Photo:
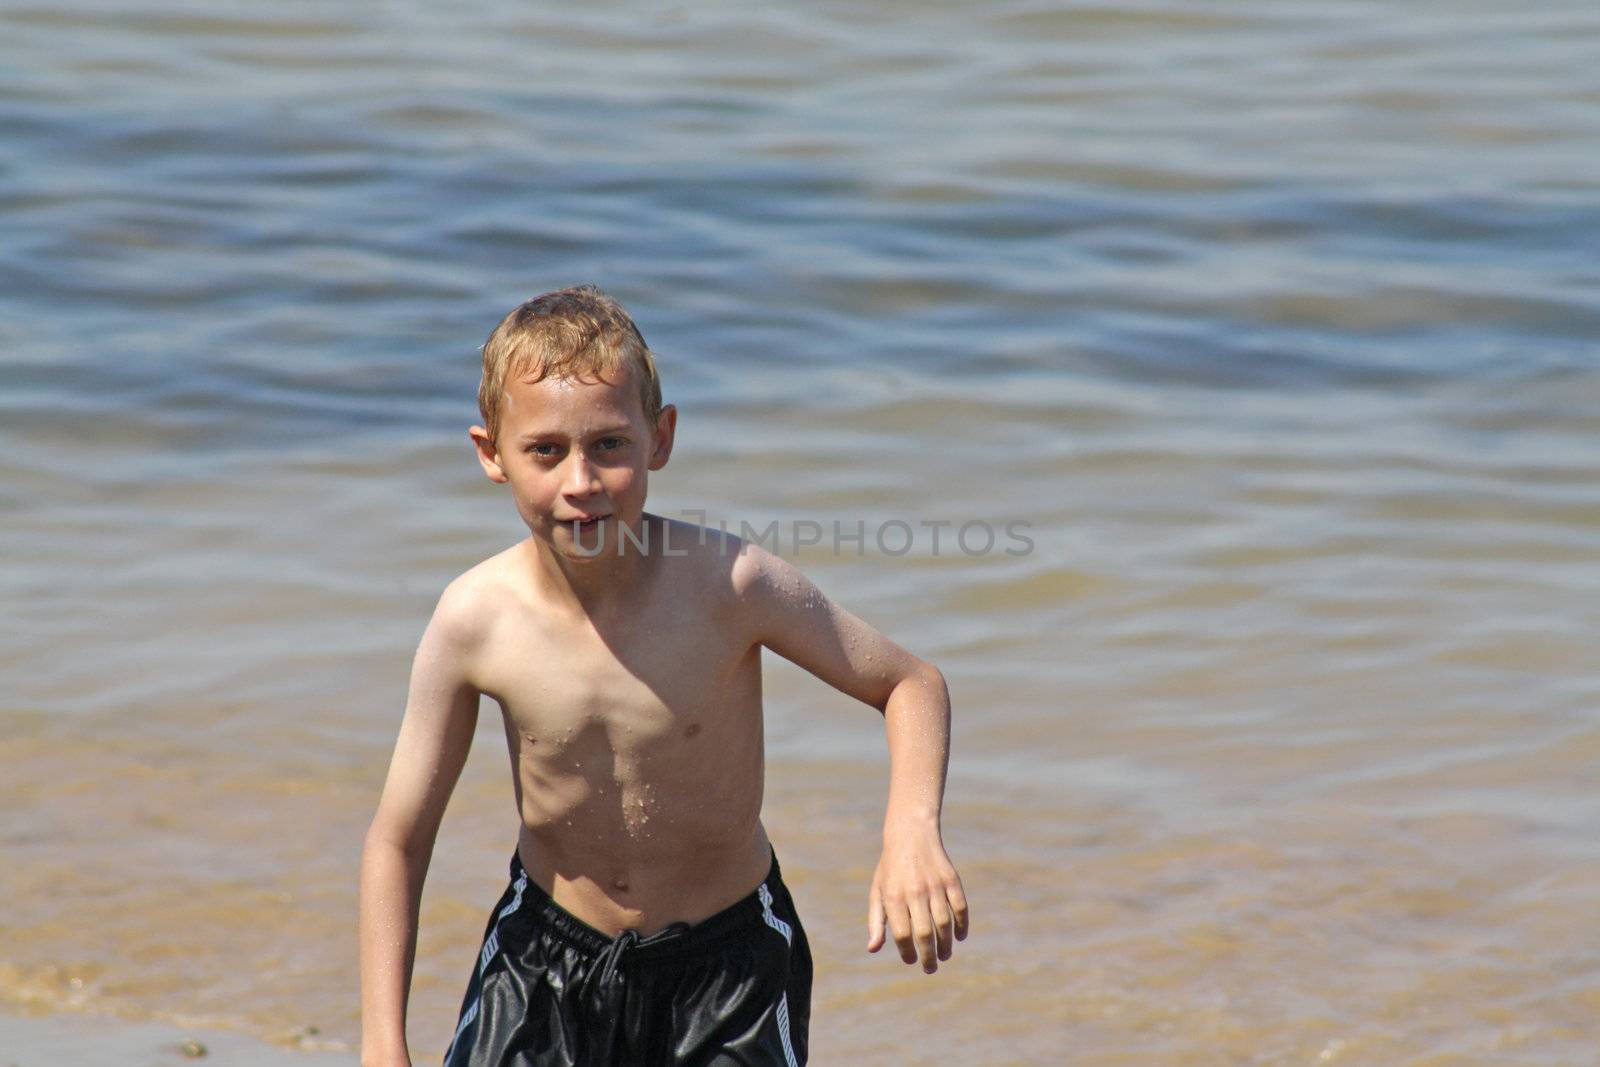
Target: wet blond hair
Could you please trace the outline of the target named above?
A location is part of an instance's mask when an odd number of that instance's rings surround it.
[[[550,292],[526,301],[509,313],[494,329],[482,349],[483,370],[478,393],[479,409],[491,440],[497,440],[505,383],[512,380],[615,378],[624,367],[632,366],[647,424],[653,427],[662,409],[660,383],[654,359],[639,330],[618,301],[594,286],[585,285]]]

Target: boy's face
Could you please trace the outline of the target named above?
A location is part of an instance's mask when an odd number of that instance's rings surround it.
[[[503,394],[498,440],[491,441],[482,426],[471,429],[481,463],[491,481],[510,484],[517,508],[532,533],[562,555],[574,559],[594,558],[596,544],[604,543],[604,555],[615,554],[620,539],[617,523],[636,526],[644,510],[648,471],[663,468],[670,455],[675,427],[675,409],[665,405],[654,427],[647,422],[631,368],[609,380],[573,380],[553,378],[508,381]]]

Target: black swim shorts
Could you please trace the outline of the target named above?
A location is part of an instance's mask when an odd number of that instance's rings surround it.
[[[645,938],[628,929],[612,939],[565,911],[529,878],[513,852],[510,883],[490,918],[444,1067],[678,1067],[796,1067],[806,1062],[812,964],[807,940],[774,856],[767,878],[748,896],[698,924],[676,923]]]

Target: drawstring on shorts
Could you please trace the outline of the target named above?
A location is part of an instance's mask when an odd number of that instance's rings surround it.
[[[637,930],[627,928],[601,950],[597,958],[597,980],[602,988],[610,988],[615,982],[616,976],[625,956],[634,948],[651,946],[680,937],[691,929],[691,924],[684,922],[674,922],[648,937],[641,938]]]
[[[614,982],[617,969],[625,952],[639,942],[639,936],[636,930],[626,929],[603,950],[598,959],[598,980],[602,988],[609,988]]]

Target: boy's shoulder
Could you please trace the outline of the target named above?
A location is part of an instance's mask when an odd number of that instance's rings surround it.
[[[786,575],[798,575],[798,571],[779,557],[759,544],[729,532],[676,519],[662,518],[665,536],[662,544],[668,548],[662,555],[684,561],[684,569],[692,580],[709,590],[744,599],[782,581]]]
[[[742,607],[758,609],[777,606],[783,602],[808,601],[817,595],[815,586],[791,563],[759,544],[733,534],[676,519],[653,516],[657,524],[656,543],[647,547],[671,572],[671,595],[689,598],[721,611]],[[485,559],[450,581],[440,594],[431,626],[439,628],[443,637],[462,650],[479,647],[506,613],[536,610],[537,599],[528,587],[527,542],[519,542]]]
[[[666,520],[672,523],[671,542],[675,550],[680,543],[692,545],[686,557],[692,581],[725,612],[761,630],[789,610],[814,608],[825,600],[815,584],[795,565],[759,543],[724,531],[675,520]]]
[[[465,648],[480,644],[492,626],[495,618],[510,602],[513,594],[512,565],[518,546],[514,545],[473,566],[449,582],[439,596],[430,627],[438,627],[452,644]]]

